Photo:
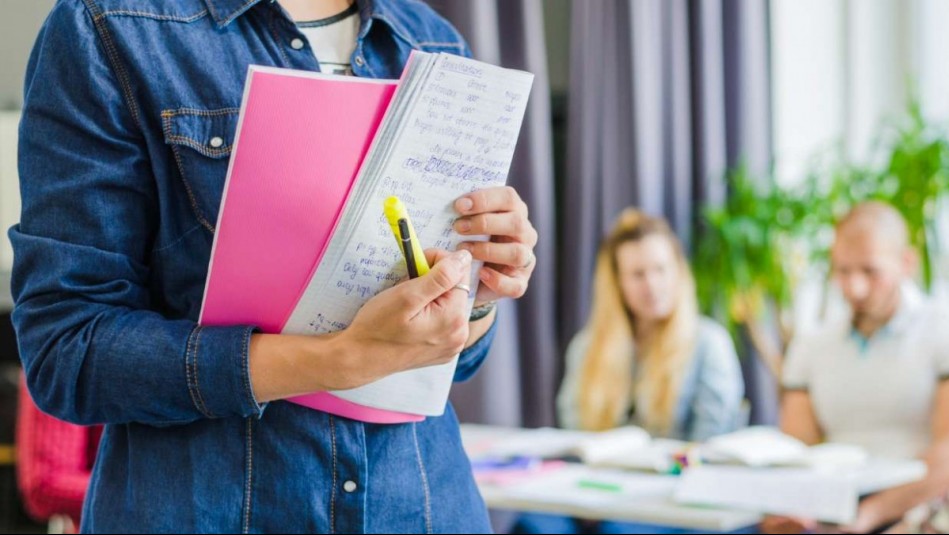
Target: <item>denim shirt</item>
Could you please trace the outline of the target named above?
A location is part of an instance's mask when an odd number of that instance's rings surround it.
[[[254,399],[248,370],[248,344],[254,326],[197,327],[212,242],[248,64],[315,70],[319,65],[302,34],[277,2],[252,0],[59,0],[42,29],[28,65],[19,154],[23,219],[8,233],[15,249],[13,318],[31,393],[42,410],[75,424],[107,423],[84,511],[83,532],[483,532],[489,530],[485,508],[474,483],[451,406],[442,417],[407,425],[370,425],[331,416],[285,402],[272,402],[265,409]],[[398,78],[411,49],[470,54],[460,35],[426,5],[414,0],[360,2],[361,27],[352,63],[357,76]],[[483,361],[495,329],[462,354],[455,380],[469,378]]]

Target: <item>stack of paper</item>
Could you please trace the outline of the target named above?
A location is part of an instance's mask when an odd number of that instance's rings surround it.
[[[554,458],[579,455],[580,445],[599,434],[587,431],[565,430],[546,427],[515,432],[497,436],[497,431],[493,429],[487,433],[487,437],[481,441],[476,451],[469,451],[470,455],[494,458],[519,457]],[[466,438],[466,448],[468,448],[468,438]]]
[[[580,443],[578,448],[581,457],[585,463],[595,464],[615,458],[622,458],[631,452],[644,449],[651,443],[651,436],[644,430],[634,426],[626,426],[598,433]]]
[[[675,500],[682,504],[731,508],[762,513],[810,518],[831,523],[848,524],[854,521],[860,497],[922,479],[927,475],[927,465],[921,461],[873,459],[861,467],[847,466],[813,468],[807,467],[796,468],[788,467],[755,468],[743,466],[700,466],[685,471],[676,492]]]
[[[637,427],[627,426],[595,434],[581,443],[577,449],[580,458],[586,465],[665,473],[672,468],[675,455],[687,450],[689,444],[683,441],[667,439],[652,439],[646,431]]]
[[[676,491],[675,500],[681,504],[724,507],[756,512],[816,519],[821,521],[845,524],[852,522],[855,518],[859,495],[853,478],[824,474],[805,468],[772,468],[764,470],[737,466],[702,466],[685,471]]]
[[[674,468],[676,455],[682,454],[688,451],[690,444],[684,441],[668,439],[654,439],[639,447],[615,452],[609,454],[591,455],[581,455],[581,459],[587,464],[594,466],[616,468],[641,471],[652,471],[660,473],[668,473]]]
[[[368,299],[406,278],[403,258],[383,214],[383,200],[395,194],[406,204],[422,246],[453,250],[462,238],[453,231],[453,201],[467,192],[505,184],[533,80],[532,74],[503,68],[452,55],[413,52],[400,82],[376,81],[254,67],[250,72],[216,234],[201,321],[205,325],[253,324],[268,332],[323,334],[345,329]],[[448,364],[396,374],[361,388],[340,392],[311,394],[289,400],[309,407],[368,422],[389,423],[412,421],[444,413],[456,361]],[[471,287],[476,289],[478,266],[474,266]],[[379,124],[379,110],[386,111]]]
[[[918,461],[890,461],[870,458],[865,450],[857,446],[841,444],[823,444],[811,447],[773,428],[755,427],[712,439],[700,447],[703,461],[720,464],[708,464],[686,470],[676,493],[676,501],[684,504],[733,508],[762,513],[804,517],[832,523],[846,524],[854,521],[860,496],[917,480],[926,475],[926,465]]]
[[[382,213],[383,201],[396,194],[405,202],[421,242],[426,246],[452,250],[462,239],[451,227],[457,216],[452,207],[455,200],[464,193],[505,184],[534,76],[451,55],[414,53],[367,157],[329,246],[283,332],[321,334],[345,328],[368,299],[406,277],[401,255]],[[444,412],[457,360],[447,364],[399,373],[360,388],[332,393],[337,397],[360,406],[437,417]],[[477,266],[473,267],[471,287],[477,289]]]
[[[361,170],[327,250],[283,332],[321,334],[345,328],[367,300],[405,278],[404,262],[381,210],[385,199],[393,194],[400,197],[408,209],[422,245],[451,250],[463,239],[451,228],[456,216],[452,205],[459,196],[472,191],[505,184],[533,80],[530,73],[514,71],[447,54],[413,53],[398,89]],[[427,416],[438,416],[444,412],[457,360],[447,364],[399,373],[358,389],[332,393],[338,398],[361,406]],[[478,282],[477,265],[473,267],[471,284],[473,301]]]

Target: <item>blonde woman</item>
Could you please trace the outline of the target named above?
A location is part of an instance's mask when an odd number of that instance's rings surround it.
[[[575,429],[604,430],[631,423],[643,427],[656,436],[699,441],[734,430],[738,423],[744,386],[732,340],[722,326],[698,315],[694,280],[680,243],[665,221],[628,208],[621,215],[600,248],[595,274],[592,310],[586,326],[572,341],[567,352],[567,371],[558,399],[558,410],[562,426]]]
[[[732,339],[720,325],[698,315],[694,280],[681,245],[665,221],[627,208],[601,246],[597,260],[592,311],[585,328],[575,336],[568,348],[566,375],[558,397],[558,413],[563,427],[598,431],[629,424],[639,425],[658,437],[699,441],[734,430],[740,423],[740,408],[744,387]],[[654,533],[663,528],[604,522],[596,526],[581,526],[572,519],[532,513],[521,517],[515,530],[522,533],[559,533],[594,532]]]

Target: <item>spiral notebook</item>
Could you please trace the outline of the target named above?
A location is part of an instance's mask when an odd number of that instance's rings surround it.
[[[215,237],[200,321],[203,325],[255,325],[266,333],[323,334],[346,328],[365,301],[406,277],[404,263],[382,212],[383,199],[397,194],[407,206],[423,246],[453,249],[461,239],[452,229],[452,202],[466,192],[505,183],[534,76],[451,55],[414,52],[398,83],[253,66],[249,73]],[[455,369],[455,361],[444,365],[403,372],[357,389],[300,396],[289,401],[349,418],[376,423],[401,423],[443,414]]]

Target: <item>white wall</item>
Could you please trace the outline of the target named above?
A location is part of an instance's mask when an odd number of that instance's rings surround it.
[[[936,121],[949,122],[949,62],[946,55],[949,50],[949,34],[946,30],[946,25],[949,20],[949,0],[915,0],[914,19],[912,23],[913,47],[913,58],[918,80],[920,99],[925,114]]]
[[[803,178],[814,156],[839,144],[852,159],[866,163],[882,124],[903,115],[913,83],[927,119],[949,122],[949,66],[945,53],[949,46],[949,33],[945,32],[945,24],[949,17],[949,0],[771,0],[774,136],[777,177],[782,184],[793,183]]]
[[[12,251],[6,234],[9,227],[19,220],[19,194],[16,167],[16,146],[17,126],[19,114],[15,111],[1,111],[19,109],[22,104],[22,88],[27,61],[39,29],[53,5],[55,0],[0,0],[0,47],[0,281],[6,280],[2,275],[10,270],[12,263]],[[6,304],[8,285],[3,283],[0,287],[0,307]]]
[[[10,271],[12,266],[13,254],[11,246],[6,234],[7,229],[19,221],[20,204],[16,161],[17,139],[17,129],[19,118],[19,112],[0,112],[0,273]],[[1,293],[6,289],[0,289]]]

